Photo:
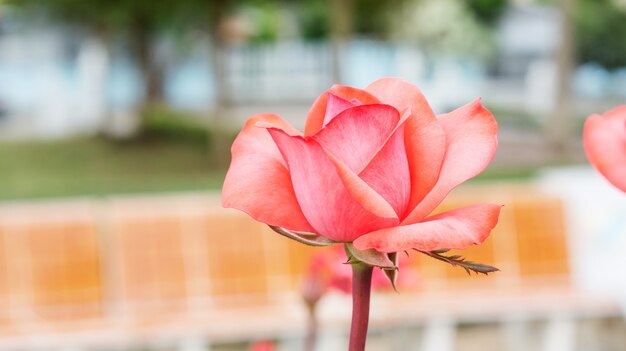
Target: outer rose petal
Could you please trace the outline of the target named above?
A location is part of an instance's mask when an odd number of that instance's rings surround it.
[[[434,186],[438,179],[445,152],[446,142],[445,134],[434,113],[421,92],[416,86],[398,78],[382,78],[369,85],[365,90],[372,93],[384,103],[394,106],[402,113],[410,110],[411,114],[405,128],[405,145],[411,178],[411,195],[408,207],[412,209],[417,206]]]
[[[396,109],[388,105],[374,104],[352,107],[347,109],[334,118],[327,126],[312,137],[331,153],[348,166],[352,170],[358,173],[365,167],[376,153],[385,143],[398,123],[400,116]]]
[[[266,114],[253,116],[248,120],[232,145],[232,160],[222,188],[222,203],[224,207],[235,208],[245,212],[258,221],[292,230],[305,231],[311,232],[313,229],[304,216],[301,210],[295,195],[289,172],[279,151],[266,129],[255,127],[256,123],[262,122],[270,124],[294,134],[299,133],[277,115]]]
[[[366,87],[365,91],[371,93],[383,103],[391,105],[395,107],[402,113],[409,108],[415,113],[419,115],[429,115],[435,117],[434,113],[420,90],[414,85],[400,78],[382,78],[375,81]]]
[[[332,240],[346,242],[350,242],[360,235],[378,229],[398,224],[398,219],[390,206],[361,180],[356,176],[349,179],[350,171],[345,165],[340,169],[335,167],[342,164],[337,160],[331,160],[326,152],[314,139],[297,136],[291,136],[278,129],[268,129],[271,135],[288,165],[296,196],[305,216],[318,233]],[[382,218],[365,209],[372,208],[380,209],[376,203],[388,206],[386,212],[383,207],[381,211],[388,213],[395,218]],[[378,201],[367,194],[379,197]],[[350,189],[343,184],[346,179]],[[339,171],[344,177],[340,176]]]
[[[347,86],[339,85],[333,85],[328,91],[321,94],[316,100],[309,111],[307,115],[304,132],[304,136],[311,136],[318,132],[323,126],[326,113],[328,97],[329,92],[345,100],[350,101],[356,100],[362,104],[375,104],[381,102],[371,94],[363,90]]]
[[[433,188],[409,215],[401,223],[406,224],[419,222],[434,210],[451,190],[465,181],[475,176],[484,170],[494,157],[497,146],[497,123],[492,115],[481,103],[479,98],[473,102],[444,115],[437,117],[445,132],[446,138],[446,153],[437,182]]]
[[[602,115],[593,115],[588,118],[585,123],[583,133],[584,148],[590,163],[612,184],[624,192],[626,192],[626,104],[609,111]]]
[[[472,245],[481,244],[489,235],[492,229],[496,226],[502,205],[482,204],[458,209],[427,218],[424,222],[383,229],[364,235],[356,239],[353,244],[359,250],[373,249],[386,253],[415,249],[423,251],[429,251],[441,249],[464,249]]]

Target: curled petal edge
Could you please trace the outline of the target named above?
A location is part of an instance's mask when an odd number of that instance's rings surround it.
[[[500,212],[503,205],[495,204],[480,204],[460,208],[429,217],[424,221],[413,224],[387,228],[375,231],[361,236],[353,242],[356,247],[363,250],[372,249],[387,253],[413,249],[421,251],[430,251],[442,249],[464,249],[484,242],[498,222]]]

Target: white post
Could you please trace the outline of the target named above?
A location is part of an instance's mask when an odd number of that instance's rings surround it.
[[[576,344],[576,327],[575,322],[571,317],[559,315],[561,316],[553,316],[548,320],[544,330],[543,346],[541,350],[548,351],[574,351]]]
[[[455,322],[449,319],[434,319],[427,322],[423,334],[423,338],[421,350],[424,351],[453,351],[454,349],[456,334],[456,326]]]

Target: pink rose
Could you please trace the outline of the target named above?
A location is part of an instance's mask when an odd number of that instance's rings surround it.
[[[584,147],[589,162],[612,184],[624,192],[626,192],[626,104],[609,111],[602,115],[593,115],[589,116],[584,125],[583,136]]]
[[[223,206],[242,210],[258,221],[295,232],[305,232],[304,239],[313,238],[317,241],[351,243],[358,250],[374,249],[380,252],[390,253],[411,249],[426,251],[442,249],[463,249],[483,242],[497,223],[501,206],[493,204],[474,205],[435,215],[430,215],[452,189],[483,171],[493,158],[497,145],[497,124],[492,114],[477,100],[446,114],[436,116],[419,90],[408,82],[395,78],[384,78],[374,82],[363,90],[346,86],[334,86],[316,100],[308,113],[304,133],[295,129],[277,115],[268,114],[256,115],[248,120],[232,146],[232,162],[224,183],[222,196]]]

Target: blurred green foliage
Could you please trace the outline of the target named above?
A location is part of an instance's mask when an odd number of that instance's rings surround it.
[[[498,21],[500,17],[507,5],[507,0],[467,0],[468,7],[476,17],[476,18],[482,22],[490,25],[494,25]]]
[[[255,32],[250,40],[260,42],[275,41],[280,34],[281,14],[279,9],[288,8],[294,11],[296,15],[300,33],[304,39],[321,39],[330,36],[333,6],[331,2],[336,0],[185,0],[169,1],[133,0],[4,0],[9,4],[14,5],[27,13],[55,18],[67,23],[77,24],[101,33],[130,33],[138,31],[146,32],[150,36],[162,30],[183,30],[191,28],[201,28],[213,31],[217,22],[226,15],[234,13],[239,9],[253,9],[255,13],[253,20]],[[393,27],[399,20],[399,16],[405,5],[422,3],[424,0],[395,0],[391,1],[369,0],[342,0],[348,4],[351,33],[380,37],[387,37]],[[491,24],[497,20],[506,4],[506,0],[459,0],[471,10],[478,20]]]
[[[30,14],[35,14],[59,19],[68,22],[83,25],[93,29],[120,32],[128,30],[134,26],[145,26],[151,29],[160,29],[175,25],[181,26],[198,25],[210,20],[212,12],[218,1],[191,0],[163,1],[139,0],[52,0],[4,0],[7,4],[15,6]]]
[[[396,15],[408,0],[395,0],[391,1],[369,0],[354,0],[353,9],[354,32],[374,36],[384,37],[388,35],[390,31],[392,22],[397,21]]]
[[[527,167],[520,166],[522,167],[490,167],[476,177],[469,180],[469,183],[475,183],[501,181],[523,181],[531,179],[539,174],[540,167],[526,166]]]
[[[256,14],[255,22],[256,26],[252,41],[258,43],[272,42],[277,40],[280,34],[281,26],[282,23],[279,9],[275,1],[264,1],[256,7]]]
[[[576,33],[578,48],[578,56],[581,63],[593,62],[601,65],[607,68],[614,68],[626,66],[626,9],[623,7],[618,7],[615,1],[611,0],[578,0],[576,14]]]
[[[349,29],[353,34],[360,35],[366,35],[376,37],[386,37],[389,33],[393,21],[397,12],[407,0],[382,1],[376,0],[342,0],[348,2],[350,10],[350,16],[337,16],[340,17],[348,17],[351,23],[348,24]],[[332,28],[331,22],[333,17],[332,13],[333,9],[330,5],[330,0],[302,0],[297,2],[297,11],[301,35],[304,39],[311,40],[317,40],[330,37]]]
[[[196,146],[200,148],[210,148],[213,144],[214,135],[215,131],[209,129],[206,119],[199,116],[194,116],[184,112],[176,111],[160,105],[153,105],[144,109],[142,118],[144,122],[143,129],[139,138],[146,140],[156,140],[156,139],[185,142]]]
[[[298,20],[302,37],[307,40],[319,40],[328,37],[331,31],[330,10],[328,6],[328,0],[310,0],[304,1],[300,4],[300,9],[298,12]]]
[[[497,51],[497,45],[494,34],[494,24],[497,18],[490,16],[490,23],[484,21],[486,15],[492,16],[499,15],[502,11],[502,6],[496,2],[478,6],[478,2],[474,3],[475,11],[470,6],[471,2],[463,0],[416,0],[407,2],[395,23],[395,36],[406,41],[415,43],[426,53],[433,56],[476,57],[483,59],[491,59]],[[495,6],[497,9],[487,11]],[[480,16],[476,13],[484,13]]]

